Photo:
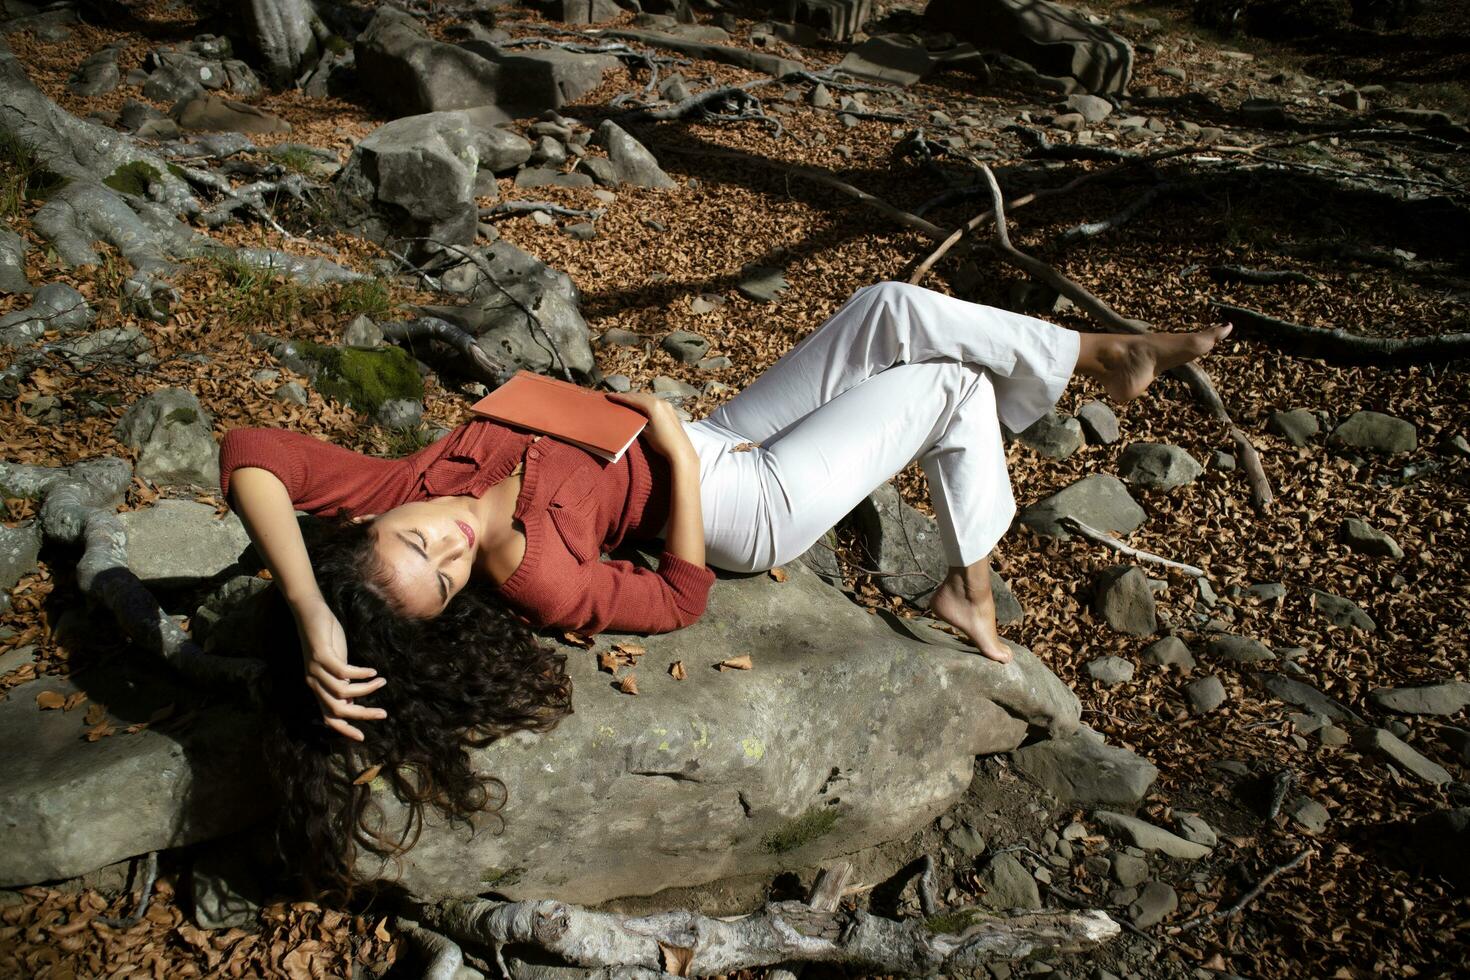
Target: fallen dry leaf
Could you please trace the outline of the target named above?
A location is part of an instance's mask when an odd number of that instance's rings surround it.
[[[669,945],[659,940],[659,945],[664,972],[681,977],[688,977],[694,954],[693,949],[686,947]]]
[[[646,652],[645,648],[641,645],[629,642],[619,642],[612,645],[613,650],[627,655],[635,660]]]
[[[376,764],[361,772],[353,781],[352,785],[363,785],[371,782],[378,775],[382,768],[382,764]]]
[[[731,452],[749,452],[758,448],[758,444],[750,442],[742,442],[728,449]]]
[[[105,721],[88,729],[85,734],[85,737],[88,742],[94,742],[106,737],[114,735],[117,731],[115,727]]]
[[[687,675],[686,670],[682,661],[674,661],[669,668],[669,673],[677,680],[683,681]]]
[[[564,641],[572,645],[585,649],[591,648],[594,644],[594,640],[590,638],[574,631],[565,631],[562,635]]]
[[[598,661],[599,669],[604,670],[612,674],[616,674],[617,669],[624,665],[624,661],[616,653],[609,651],[602,651],[598,653]]]
[[[629,674],[621,679],[618,684],[618,689],[623,693],[635,695],[639,693],[635,675]]]
[[[723,660],[716,665],[721,671],[733,669],[745,670],[749,670],[753,667],[751,656],[747,654]]]
[[[98,725],[105,721],[107,716],[107,710],[105,706],[95,702],[89,707],[85,716],[84,721],[87,725],[94,726]]]
[[[787,574],[783,568],[778,566],[769,570],[769,574],[772,579],[779,583],[787,582]]]
[[[69,712],[78,707],[87,700],[87,696],[84,692],[78,691],[67,696],[63,705],[64,710]]]
[[[387,943],[391,941],[391,935],[387,929],[386,924],[388,920],[387,917],[382,917],[375,927],[373,933],[374,937],[380,942]]]

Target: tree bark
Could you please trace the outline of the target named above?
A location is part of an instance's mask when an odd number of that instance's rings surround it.
[[[1470,358],[1470,333],[1445,334],[1431,337],[1394,338],[1375,338],[1359,336],[1340,329],[1323,329],[1280,320],[1255,311],[1217,302],[1212,304],[1240,333],[1289,355],[1319,359],[1338,366],[1375,366],[1394,369]]]

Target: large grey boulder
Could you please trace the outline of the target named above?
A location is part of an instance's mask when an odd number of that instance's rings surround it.
[[[611,120],[604,120],[596,130],[592,142],[607,149],[609,159],[620,182],[637,186],[655,189],[668,189],[678,187],[677,183],[662,170],[654,156],[637,140]]]
[[[476,762],[509,785],[505,832],[498,837],[432,821],[402,864],[402,883],[424,895],[464,894],[492,890],[512,898],[549,897],[587,903],[805,863],[905,835],[932,820],[965,791],[976,755],[1014,749],[1027,727],[1018,717],[1036,710],[1031,690],[1056,682],[1028,653],[1009,666],[912,642],[842,598],[796,562],[782,584],[758,575],[716,583],[705,619],[684,631],[638,640],[646,649],[636,698],[619,693],[608,675],[596,673],[593,652],[574,652],[568,663],[577,693],[576,712],[547,736],[515,736],[477,754]],[[715,671],[712,664],[739,652],[753,655],[751,671]],[[678,682],[665,669],[674,660],[684,660],[689,678]]]
[[[219,450],[212,433],[212,420],[191,391],[175,388],[165,388],[152,392],[129,407],[115,429],[114,436],[139,453],[135,469],[137,475],[159,484],[190,484],[213,488],[219,485]]]
[[[927,599],[948,573],[948,564],[936,522],[905,502],[891,483],[884,483],[851,511],[845,520],[856,530],[866,552],[867,561],[882,574],[878,579],[878,587],[887,594],[899,596],[912,601]]]
[[[1166,443],[1131,443],[1121,455],[1118,463],[1120,477],[1131,485],[1155,489],[1167,490],[1193,482],[1203,471],[1201,464],[1182,448]]]
[[[1154,598],[1146,575],[1137,566],[1112,566],[1098,576],[1092,610],[1114,630],[1132,635],[1147,636],[1157,631],[1158,626]]]
[[[107,670],[87,673],[85,693],[91,704],[104,704],[115,734],[88,743],[82,711],[38,710],[37,696],[48,691],[65,698],[79,692],[74,681],[50,675],[14,689],[0,707],[0,740],[7,748],[0,756],[0,833],[7,844],[0,852],[0,888],[75,877],[128,857],[205,840],[235,831],[266,815],[271,807],[258,755],[259,727],[256,718],[232,706],[214,705],[180,725],[178,716],[199,699],[197,693],[163,678],[135,676],[126,664],[116,663]],[[174,727],[163,720],[132,734],[125,731],[129,725],[145,723],[172,702]]]
[[[220,517],[213,506],[191,500],[167,499],[141,510],[124,513],[120,518],[127,536],[128,567],[143,581],[153,587],[166,586],[213,578],[239,569],[240,559],[250,547],[249,536],[239,518],[232,513]]]
[[[67,88],[72,94],[87,97],[102,95],[113,91],[122,79],[117,64],[118,47],[110,45],[95,52],[82,61],[67,82]]]
[[[941,63],[941,59],[929,51],[922,41],[916,35],[884,34],[870,37],[850,49],[836,67],[840,71],[863,78],[906,87],[921,81]]]
[[[510,372],[521,368],[555,376],[565,367],[583,375],[590,373],[594,363],[589,330],[579,310],[580,294],[570,278],[502,239],[475,251],[479,261],[465,260],[462,267],[467,274],[461,285],[472,301],[467,306],[436,305],[415,307],[423,315],[439,317],[470,333],[487,356]]]
[[[1139,805],[1159,773],[1157,769],[1147,760],[1124,748],[1107,745],[1099,733],[1084,725],[1071,737],[1044,740],[1013,751],[1011,758],[1017,768],[1049,791],[1063,804],[1082,804],[1095,803],[1131,807]]]
[[[84,330],[93,320],[95,314],[81,293],[69,285],[59,282],[47,284],[36,290],[29,305],[0,317],[0,347],[20,347],[35,341],[47,332],[70,333]]]
[[[428,238],[450,245],[469,245],[474,242],[478,220],[475,189],[478,172],[494,173],[516,167],[529,157],[533,146],[522,137],[495,126],[492,112],[477,109],[426,113],[394,120],[362,139],[335,180],[338,214],[346,226],[376,241]],[[422,252],[423,243],[413,242],[409,251]]]
[[[1076,9],[1046,0],[931,0],[923,14],[929,22],[985,49],[996,49],[1028,63],[1044,75],[1074,78],[1091,93],[1126,95],[1133,64],[1133,48],[1125,38],[1092,23]]]
[[[1413,451],[1417,446],[1417,431],[1414,425],[1408,421],[1381,413],[1366,410],[1355,413],[1335,428],[1327,440],[1331,445],[1369,450],[1386,453],[1397,453]]]
[[[455,45],[433,39],[415,18],[390,6],[381,4],[372,20],[355,42],[355,57],[360,81],[374,99],[395,115],[409,115],[444,110],[484,106],[500,122],[533,115],[577,99],[600,84],[604,73],[620,65],[615,56],[583,54],[559,49],[529,52],[503,50],[488,41],[474,38]]]
[[[1045,536],[1069,540],[1071,535],[1060,522],[1062,517],[1071,516],[1095,529],[1126,534],[1142,524],[1146,515],[1142,508],[1133,500],[1124,484],[1115,477],[1105,474],[1093,474],[1078,481],[1044,499],[1026,507],[1019,514],[1019,521]]]

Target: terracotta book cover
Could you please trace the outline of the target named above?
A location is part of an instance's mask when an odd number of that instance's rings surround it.
[[[608,400],[601,394],[560,380],[521,370],[503,385],[471,406],[474,413],[497,421],[549,435],[582,448],[610,462],[617,462],[648,422],[647,417],[635,410]]]

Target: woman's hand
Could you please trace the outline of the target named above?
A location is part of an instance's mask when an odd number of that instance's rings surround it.
[[[620,393],[610,392],[603,395],[608,399],[636,410],[647,416],[650,421],[644,433],[651,448],[670,460],[696,458],[694,448],[678,417],[668,402],[649,393],[638,392]]]
[[[351,739],[363,742],[364,734],[348,720],[380,720],[387,717],[386,710],[355,705],[353,700],[378,690],[387,683],[385,678],[377,677],[375,669],[352,665],[348,662],[345,635],[339,622],[324,602],[315,602],[294,610],[302,649],[306,683],[319,702],[324,721],[329,728]]]

